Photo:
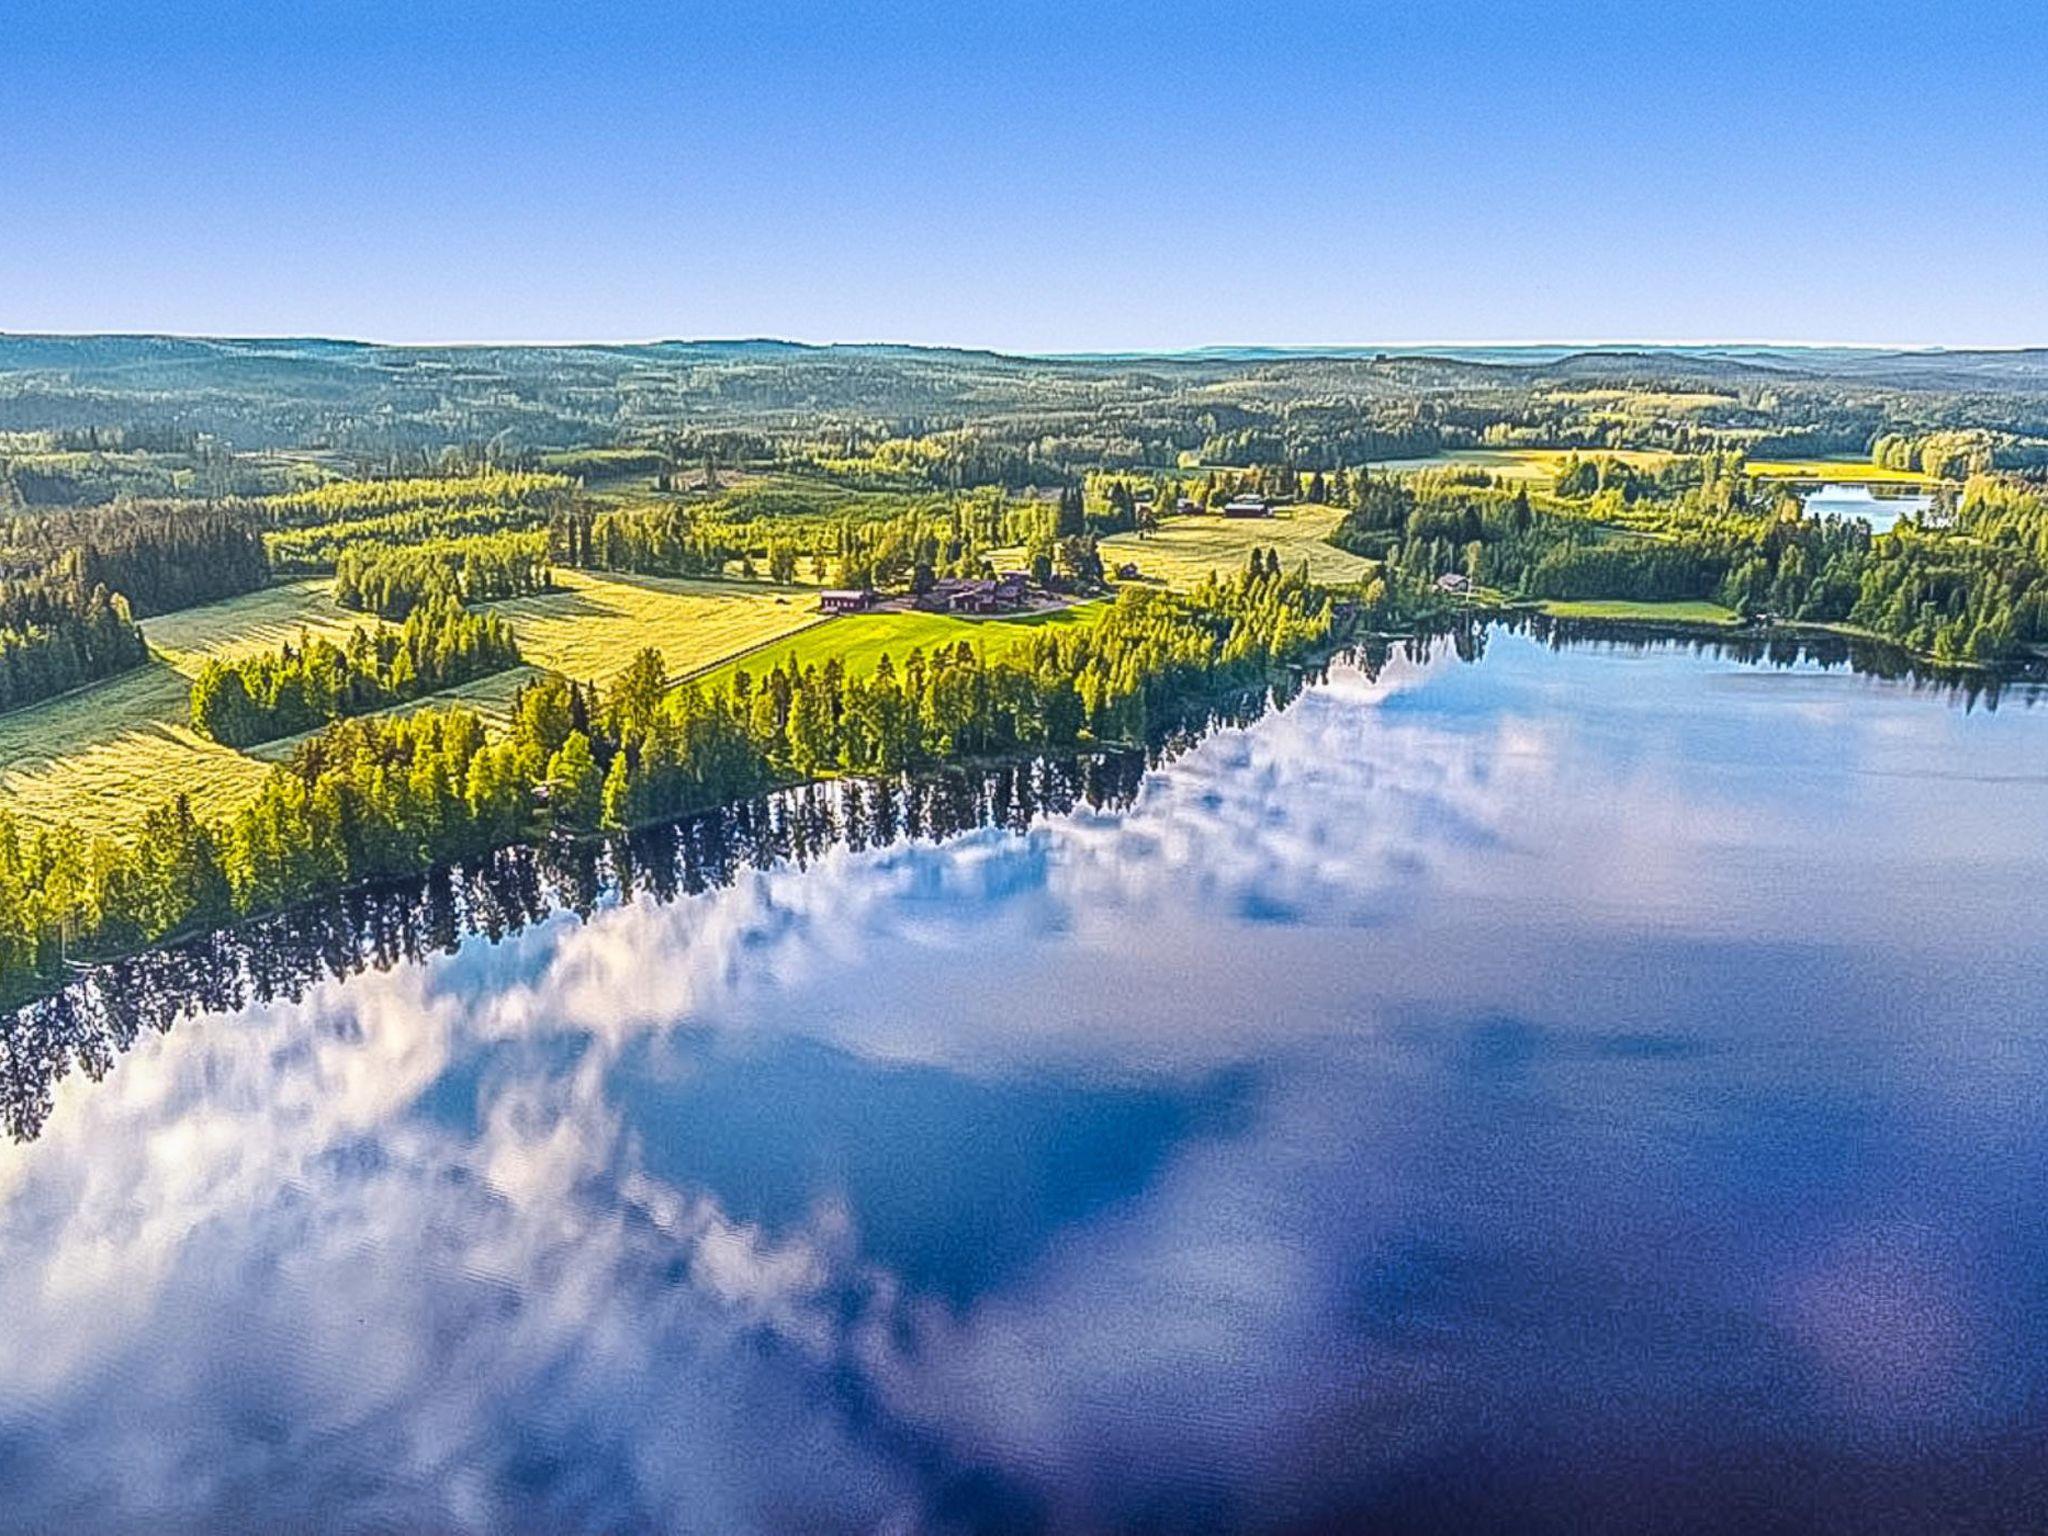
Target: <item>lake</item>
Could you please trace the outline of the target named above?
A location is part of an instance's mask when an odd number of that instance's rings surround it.
[[[1564,645],[1494,630],[1476,661],[1447,649],[1331,672],[1283,708],[1160,757],[1040,768],[855,804],[803,796],[617,862],[508,860],[491,881],[437,881],[125,970],[86,1012],[43,1011],[7,1037],[11,1141],[0,1158],[0,1529],[29,1531],[1830,1530],[2039,1529],[2048,1484],[2048,708],[2023,684],[1987,701],[1807,660],[1753,665],[1700,645]],[[124,1012],[182,989],[195,1017]]]
[[[1867,485],[1831,484],[1819,485],[1803,498],[1806,514],[1816,517],[1835,516],[1861,519],[1870,525],[1874,533],[1890,532],[1904,515],[1919,517],[1933,506],[1932,494],[1891,489],[1879,493]]]

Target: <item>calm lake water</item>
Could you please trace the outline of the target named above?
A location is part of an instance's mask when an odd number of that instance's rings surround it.
[[[1879,494],[1866,485],[1828,484],[1818,487],[1804,497],[1806,513],[1815,517],[1836,516],[1861,519],[1868,522],[1875,533],[1889,532],[1905,515],[1919,516],[1931,508],[1934,499],[1928,494],[1889,489]]]
[[[1974,709],[1935,689],[1810,666],[1749,666],[1685,648],[1547,647],[1495,632],[1485,654],[1337,669],[1288,707],[1045,815],[1006,800],[995,827],[815,851],[696,890],[511,923],[421,910],[425,933],[485,921],[518,931],[307,989],[99,1044],[16,1039],[7,1062],[23,1138],[0,1151],[0,1529],[117,1531],[1802,1530],[2039,1530],[2048,1499],[2048,718],[2025,687]]]

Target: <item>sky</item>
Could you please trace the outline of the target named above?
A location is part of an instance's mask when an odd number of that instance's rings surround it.
[[[1687,3],[1302,3],[730,4],[266,0],[0,0],[0,330],[334,335],[393,341],[610,340],[724,336],[935,343],[1049,352],[1436,341],[1759,340],[1976,345],[2047,344],[2048,33],[2034,5],[1697,0]]]

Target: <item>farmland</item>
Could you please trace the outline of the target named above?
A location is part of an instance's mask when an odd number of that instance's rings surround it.
[[[1547,485],[1555,478],[1559,467],[1572,457],[1614,459],[1637,469],[1653,470],[1676,456],[1659,450],[1527,448],[1472,448],[1455,449],[1427,456],[1385,459],[1373,467],[1379,471],[1403,474],[1426,470],[1478,469],[1507,481]]]
[[[254,793],[270,763],[290,752],[292,739],[240,753],[201,736],[188,725],[188,684],[206,660],[264,653],[306,637],[343,642],[354,628],[378,622],[334,605],[326,580],[279,584],[245,596],[147,621],[143,630],[157,656],[149,665],[42,704],[0,716],[0,787],[11,810],[33,822],[119,836],[131,833],[145,812],[173,792],[185,792],[204,815],[229,813]],[[494,605],[511,623],[530,664],[404,705],[404,710],[462,701],[492,723],[501,722],[515,690],[541,666],[594,682],[614,676],[644,646],[659,648],[677,673],[707,666],[818,622],[811,594],[749,585],[570,572],[557,573],[561,591]]]
[[[527,662],[584,681],[604,682],[622,670],[642,648],[659,648],[673,675],[695,671],[820,622],[815,591],[755,584],[560,570],[555,574],[560,591],[496,603],[490,608],[511,622]]]
[[[377,622],[334,606],[323,581],[285,583],[249,595],[151,620],[143,630],[157,656],[149,665],[33,707],[0,716],[0,783],[10,808],[31,820],[92,833],[124,834],[132,830],[142,813],[174,792],[185,792],[204,813],[230,811],[252,794],[282,744],[273,744],[260,755],[243,754],[205,739],[189,727],[187,697],[190,680],[207,658],[257,654],[307,635],[342,642],[353,628]]]
[[[1169,517],[1151,534],[1120,533],[1101,540],[1102,557],[1111,570],[1126,562],[1137,565],[1141,577],[1157,579],[1176,587],[1190,587],[1210,574],[1228,575],[1244,567],[1253,548],[1277,548],[1283,565],[1291,570],[1307,559],[1312,579],[1332,583],[1353,582],[1372,572],[1375,563],[1330,545],[1326,540],[1344,516],[1341,508],[1305,504],[1281,508],[1270,518],[1229,519],[1211,515]]]

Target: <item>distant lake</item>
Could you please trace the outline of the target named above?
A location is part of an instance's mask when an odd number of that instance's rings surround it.
[[[265,958],[213,944],[127,972],[118,997],[190,985],[200,1016],[115,1022],[48,1009],[15,1024],[0,1062],[19,1139],[0,1149],[0,1530],[763,1532],[1018,1530],[2011,1531],[2040,1528],[2048,1486],[2048,710],[2025,684],[1987,701],[1818,664],[1748,665],[1700,645],[1560,645],[1494,630],[1476,661],[1441,647],[1370,670],[1340,664],[1283,708],[1170,755],[949,781],[923,797],[782,803],[607,864],[508,858],[494,874],[297,918]]]
[[[1877,533],[1889,532],[1905,515],[1920,516],[1932,506],[1932,497],[1926,493],[1890,490],[1879,493],[1867,485],[1823,484],[1805,496],[1804,505],[1808,514],[1817,517],[1829,515],[1863,519]]]

